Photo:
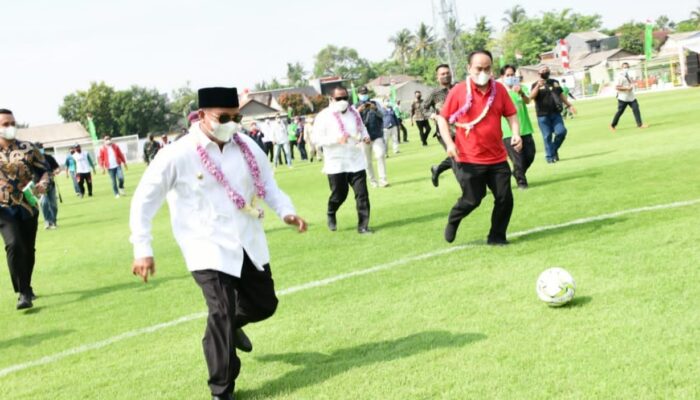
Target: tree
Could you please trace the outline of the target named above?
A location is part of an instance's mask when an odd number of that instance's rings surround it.
[[[428,57],[434,55],[435,39],[432,34],[432,28],[428,26],[424,23],[421,23],[418,28],[415,35],[414,46],[414,52],[416,56],[421,57]]]
[[[339,76],[345,79],[353,80],[357,84],[363,84],[377,76],[375,74],[367,60],[360,57],[356,50],[348,47],[339,47],[332,45],[328,45],[318,53],[315,57],[314,75],[317,77],[330,76]]]
[[[393,36],[389,38],[389,42],[394,45],[394,49],[392,53],[392,57],[401,64],[404,71],[413,50],[414,36],[409,30],[404,28],[398,32]]]
[[[141,87],[134,85],[130,89],[116,92],[111,103],[112,116],[116,124],[116,135],[122,136],[127,135],[136,134],[143,137],[150,133],[158,133],[168,131],[168,122],[172,119],[177,121],[178,115],[173,115],[171,119],[170,106],[167,95],[159,93],[156,89],[150,89]]]
[[[620,49],[621,48],[634,54],[644,54],[645,32],[645,23],[630,21],[617,28],[616,32],[619,36]]]
[[[521,5],[516,5],[511,8],[504,11],[505,17],[501,19],[505,23],[504,30],[506,30],[512,26],[524,21],[527,17],[525,9]]]
[[[64,122],[72,122],[77,121],[82,122],[84,126],[87,126],[87,115],[92,114],[93,121],[95,125],[98,136],[107,135],[114,135],[117,131],[117,125],[112,115],[111,104],[115,94],[115,90],[103,82],[97,83],[92,81],[87,91],[78,91],[64,97],[63,103],[59,108],[59,115],[63,118]]]
[[[329,98],[320,94],[311,98],[310,100],[313,106],[313,112],[317,113],[329,106]]]
[[[675,22],[671,21],[669,17],[665,15],[662,15],[656,18],[656,28],[662,30],[666,32],[672,31],[675,27]]]
[[[700,26],[700,5],[698,6],[697,6],[695,10],[691,11],[690,18],[691,16],[691,20],[694,20],[696,24],[696,26]]]
[[[168,118],[169,126],[169,130],[176,130],[172,128],[176,125],[181,129],[188,127],[187,114],[192,111],[199,109],[197,93],[190,87],[190,83],[188,81],[186,85],[175,90],[171,94],[172,101],[168,104],[169,112]]]
[[[287,78],[289,86],[296,87],[305,86],[308,84],[308,80],[305,78],[306,74],[304,70],[303,65],[299,62],[293,63],[287,63]]]
[[[310,113],[311,109],[304,99],[303,95],[296,93],[284,93],[279,96],[278,103],[286,110],[292,109],[293,115],[304,115]]]
[[[463,48],[466,53],[476,50],[486,49],[491,39],[492,28],[489,25],[485,16],[481,16],[478,20],[474,30],[461,35],[460,39],[463,44]]]

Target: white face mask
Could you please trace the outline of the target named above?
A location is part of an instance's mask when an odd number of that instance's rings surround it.
[[[0,130],[0,135],[1,133],[2,137],[8,140],[14,140],[16,136],[16,134],[17,128],[14,126],[10,126]]]
[[[473,80],[477,85],[482,86],[486,85],[489,81],[490,77],[490,75],[483,71],[481,71],[476,77],[472,77]]]
[[[211,135],[214,136],[218,140],[222,142],[228,142],[232,137],[234,133],[238,132],[241,128],[240,124],[232,121],[223,124],[218,123],[220,122],[210,122],[211,130],[212,128]]]
[[[333,103],[333,108],[334,106],[335,111],[343,113],[347,110],[349,106],[349,102],[345,100],[341,100]]]

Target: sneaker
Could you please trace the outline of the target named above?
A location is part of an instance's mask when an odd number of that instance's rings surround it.
[[[125,190],[122,188],[120,189],[119,190],[119,194],[122,196],[126,196]]]
[[[643,129],[647,128],[650,126],[646,124],[641,124],[643,125],[638,126],[638,128]]]
[[[117,194],[116,193],[115,198],[120,198],[120,196],[121,195]]]
[[[527,185],[529,184],[522,184],[522,183],[517,185],[518,189],[523,190],[527,190],[529,186]]]
[[[50,230],[54,230],[57,229],[57,225],[55,224],[50,224],[46,229]]]
[[[616,128],[614,126],[610,125],[609,127],[610,131],[614,133],[616,132]]]
[[[373,231],[371,230],[367,227],[358,227],[358,233],[362,235],[366,235],[373,234]]]
[[[370,184],[370,186],[374,188],[378,187],[378,186],[377,182],[373,181],[371,181]]]
[[[387,181],[383,181],[379,183],[379,187],[384,188],[389,186],[389,183]]]

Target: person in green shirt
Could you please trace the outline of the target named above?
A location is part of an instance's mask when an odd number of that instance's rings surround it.
[[[287,125],[288,138],[290,147],[290,155],[292,160],[294,160],[294,149],[297,145],[297,141],[298,121],[293,120],[292,122]]]
[[[576,100],[576,99],[571,93],[571,91],[566,80],[566,79],[563,78],[561,88],[562,86],[562,93],[566,98],[570,98],[574,100]],[[570,109],[565,107],[562,112],[562,118],[567,118],[573,119],[574,115]]]
[[[527,106],[530,102],[529,94],[526,87],[520,85],[520,80],[516,73],[516,68],[511,65],[506,65],[500,69],[501,81],[505,86],[516,109],[520,127],[520,133],[522,140],[522,148],[520,152],[516,151],[511,144],[511,140],[512,132],[505,118],[502,119],[503,142],[506,148],[509,157],[513,165],[513,175],[516,181],[518,188],[523,190],[528,188],[528,182],[526,176],[526,172],[533,162],[535,157],[536,150],[534,140],[532,136],[533,130],[532,124],[528,113]]]

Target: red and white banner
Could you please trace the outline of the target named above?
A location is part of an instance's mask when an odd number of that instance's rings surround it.
[[[560,38],[559,42],[560,50],[560,56],[562,64],[563,69],[567,72],[570,70],[570,63],[568,50],[568,46],[565,40]]]

